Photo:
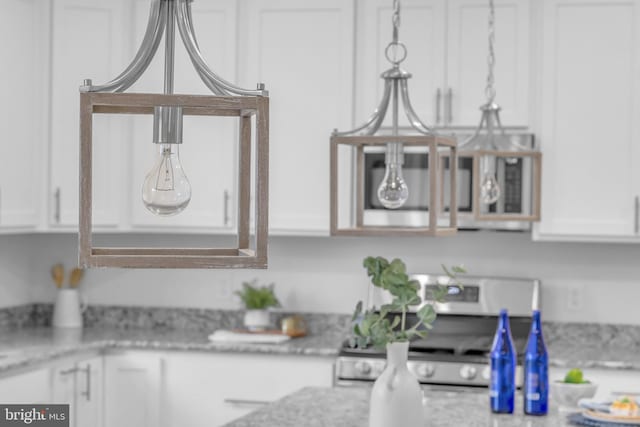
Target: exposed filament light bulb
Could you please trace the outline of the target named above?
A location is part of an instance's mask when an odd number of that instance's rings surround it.
[[[160,216],[169,216],[177,214],[184,210],[190,202],[191,196],[191,186],[181,165],[178,147],[182,142],[182,107],[156,106],[154,110],[154,141],[158,146],[158,154],[154,166],[147,175],[143,184],[142,193],[143,202],[149,211]]]
[[[404,162],[402,144],[398,143],[388,143],[385,158],[385,174],[378,188],[377,193],[378,199],[385,208],[390,209],[397,209],[404,205],[408,198],[409,194],[409,190],[404,180],[402,167]]]
[[[169,216],[174,215],[184,210],[190,201],[191,195],[191,186],[185,174],[179,159],[178,144],[159,144],[159,150],[154,167],[151,170],[147,175],[144,181],[142,195],[143,201],[147,209],[153,213],[160,216]]]
[[[497,202],[501,195],[501,189],[497,181],[494,167],[496,159],[491,156],[485,156],[482,157],[480,172],[481,176],[482,176],[480,192],[480,199],[483,204],[487,204],[489,205]]]

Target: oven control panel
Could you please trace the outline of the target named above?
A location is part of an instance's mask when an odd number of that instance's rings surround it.
[[[490,369],[487,363],[475,363],[409,360],[407,364],[409,371],[413,373],[421,384],[437,384],[463,386],[488,386],[490,379]],[[387,360],[380,358],[338,357],[336,364],[336,385],[349,385],[355,382],[373,382],[384,370]],[[516,385],[521,388],[523,375],[522,367],[518,366],[516,372]]]

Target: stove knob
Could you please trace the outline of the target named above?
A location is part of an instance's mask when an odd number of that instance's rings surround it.
[[[488,366],[487,366],[483,368],[482,373],[482,378],[485,380],[489,380],[491,377],[491,368]]]
[[[475,367],[468,365],[463,365],[460,369],[460,375],[463,379],[470,380],[474,379],[476,377],[477,371]]]
[[[431,364],[427,363],[419,363],[421,364],[417,364],[415,370],[418,376],[422,378],[428,378],[432,377],[435,373],[435,366]]]
[[[359,361],[355,363],[355,368],[358,373],[362,375],[366,375],[370,374],[372,370],[372,365],[367,362],[363,361]]]

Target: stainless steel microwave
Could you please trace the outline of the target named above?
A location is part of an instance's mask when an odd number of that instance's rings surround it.
[[[402,226],[417,227],[428,226],[427,215],[429,200],[429,183],[428,154],[417,149],[405,148],[403,171],[403,175],[409,189],[409,198],[401,208],[392,210],[384,208],[377,198],[377,188],[385,173],[384,148],[378,149],[364,150],[364,210],[363,223],[369,226]],[[528,158],[502,158],[497,160],[496,177],[503,194],[496,203],[484,207],[486,212],[498,214],[519,214],[531,211],[532,185],[532,165]],[[472,208],[472,199],[474,184],[474,159],[462,152],[458,152],[457,192],[458,220],[458,228],[472,230],[484,229],[503,230],[531,230],[531,221],[498,221],[476,220]],[[449,208],[449,166],[449,158],[444,158],[443,184],[444,188],[443,212],[448,212]],[[533,134],[511,134],[511,138],[517,138],[519,144],[533,148]],[[458,142],[465,140],[466,136],[457,135]]]

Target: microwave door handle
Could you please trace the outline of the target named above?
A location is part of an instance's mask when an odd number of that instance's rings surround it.
[[[436,92],[436,112],[435,123],[439,125],[441,118],[441,110],[440,112],[442,97],[442,93],[440,88],[438,88]]]
[[[635,196],[634,207],[635,212],[634,221],[634,233],[637,235],[640,231],[640,198],[639,196]]]

